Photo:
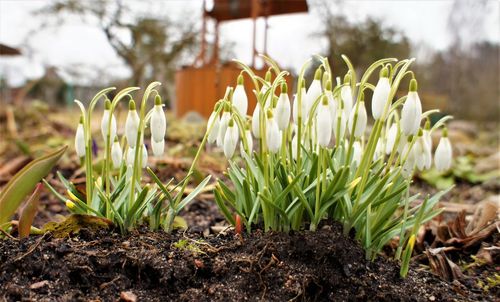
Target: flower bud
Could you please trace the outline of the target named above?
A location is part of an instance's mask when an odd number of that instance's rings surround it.
[[[164,152],[165,142],[163,138],[161,141],[157,142],[155,140],[151,140],[151,145],[154,156],[158,156],[156,157],[163,155]]]
[[[251,131],[248,127],[246,130],[245,128],[245,137],[247,144],[247,149],[246,151],[243,142],[240,142],[240,153],[246,153],[249,155],[251,155],[253,150],[253,139]]]
[[[398,131],[397,125],[394,123],[393,123],[387,132],[386,137],[386,141],[385,150],[386,154],[390,154],[391,153],[395,143],[397,137]]]
[[[233,105],[239,113],[241,115],[246,118],[248,105],[248,100],[243,83],[243,75],[240,74],[238,77],[238,83],[235,89],[233,94],[232,101]]]
[[[230,115],[229,111],[224,110],[221,118],[218,131],[217,144],[218,147],[222,147],[224,143],[224,139],[230,117]]]
[[[359,141],[355,141],[353,144],[353,154],[352,163],[356,166],[358,166],[360,164],[362,155],[362,149],[361,145]]]
[[[103,138],[104,142],[105,141],[107,140],[108,130],[108,125],[110,114],[111,106],[111,102],[107,99],[106,98],[105,104],[105,108],[101,122],[101,131]],[[116,131],[117,127],[116,120],[114,115],[111,115],[111,126],[110,141],[113,142],[116,135]]]
[[[126,159],[127,166],[128,165],[132,165],[134,164],[135,152],[135,148],[129,146],[127,150]]]
[[[366,128],[367,122],[367,115],[365,106],[364,101],[360,101],[359,106],[357,112],[354,109],[351,113],[349,119],[349,132],[356,138],[358,138],[362,136]],[[354,126],[354,121],[356,118],[356,122]],[[354,134],[353,132],[354,129]]]
[[[135,147],[137,142],[138,131],[139,125],[139,117],[136,111],[135,102],[132,100],[130,100],[129,105],[129,109],[125,125],[125,133],[128,145],[132,147]]]
[[[421,171],[426,169],[430,169],[432,162],[432,156],[431,151],[428,145],[426,140],[423,136],[423,134],[422,130],[420,130],[418,140],[417,138],[415,149],[415,158],[417,169]]]
[[[165,136],[166,130],[166,121],[165,114],[162,107],[163,107],[160,95],[156,95],[155,100],[155,105],[151,117],[150,123],[152,140],[158,142],[163,141]]]
[[[260,113],[261,107],[259,102],[257,102],[257,103],[252,116],[252,131],[253,135],[257,138],[260,138]]]
[[[207,131],[210,130],[208,134],[208,138],[207,139],[209,144],[211,144],[215,142],[217,138],[220,125],[220,121],[219,116],[214,110],[210,116],[208,120],[207,127]],[[213,122],[213,125],[211,129],[208,128],[212,125]]]
[[[382,117],[386,104],[389,100],[389,95],[391,89],[388,77],[388,70],[385,66],[381,71],[379,80],[375,88],[372,99],[372,112],[374,119],[378,120],[379,119],[383,119],[386,117]]]
[[[308,117],[311,113],[311,110],[314,104],[318,99],[320,96],[322,92],[321,87],[321,70],[322,69],[318,68],[315,74],[315,78],[312,82],[307,91],[305,101],[306,99],[306,116],[304,117]]]
[[[407,98],[403,106],[401,114],[401,129],[405,135],[416,135],[420,126],[420,123],[422,115],[422,108],[420,99],[416,90],[417,84],[416,80],[412,79],[410,83],[410,90],[408,94]]]
[[[318,144],[322,147],[327,147],[331,141],[332,127],[332,123],[331,114],[329,110],[328,101],[328,96],[323,96],[320,104],[318,108],[319,108],[318,113],[316,117],[317,134],[317,138]]]
[[[279,151],[279,149],[281,142],[281,136],[279,130],[278,125],[273,115],[272,111],[269,108],[267,112],[266,127],[266,141],[268,148],[270,152],[275,153]]]
[[[142,168],[145,168],[147,165],[148,156],[148,152],[145,144],[143,144],[142,149],[142,161],[141,159],[142,163]]]
[[[122,149],[118,141],[118,139],[116,136],[115,139],[112,145],[111,150],[111,157],[114,169],[115,168],[116,169],[120,167],[122,162],[123,154]]]
[[[83,121],[83,117],[81,117],[76,131],[75,140],[75,149],[78,157],[84,157],[85,155],[85,141],[84,132]]]
[[[452,165],[452,149],[450,141],[447,135],[447,129],[443,129],[443,135],[440,140],[436,149],[434,160],[436,169],[440,172],[446,171],[450,169]]]
[[[287,92],[286,94],[287,87],[285,82],[283,85],[282,83],[282,90],[278,100],[277,105],[275,110],[276,114],[276,118],[278,125],[279,129],[283,131],[287,128],[290,120],[290,102]]]
[[[233,157],[239,138],[239,132],[238,128],[235,124],[233,119],[228,120],[228,126],[224,136],[224,142],[223,147],[224,155],[225,155],[227,159],[231,159]]]

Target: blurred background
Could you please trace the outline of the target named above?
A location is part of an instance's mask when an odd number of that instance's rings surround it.
[[[267,70],[256,53],[266,53],[284,69],[296,74],[303,62],[315,53],[329,57],[336,76],[343,76],[347,70],[339,55],[347,54],[360,72],[382,57],[417,58],[413,68],[419,81],[419,90],[425,109],[438,108],[460,119],[498,122],[500,115],[500,2],[496,0],[452,0],[398,1],[260,0],[157,0],[143,1],[121,0],[0,0],[0,104],[20,104],[33,100],[60,106],[72,106],[74,97],[87,102],[100,88],[111,86],[123,87],[131,85],[144,86],[154,80],[163,82],[162,93],[170,108],[180,117],[193,110],[205,117],[216,100],[221,97],[227,84],[233,85],[238,71],[230,59],[237,58],[253,66],[257,70]]]

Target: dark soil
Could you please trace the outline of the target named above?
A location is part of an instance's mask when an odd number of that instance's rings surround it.
[[[394,262],[380,257],[374,262],[366,261],[363,249],[354,241],[341,235],[341,226],[337,224],[323,226],[318,232],[276,233],[258,233],[240,236],[230,232],[204,238],[199,233],[185,233],[177,232],[171,235],[160,232],[140,231],[124,236],[108,231],[93,233],[84,229],[76,237],[61,239],[53,238],[48,233],[44,236],[34,236],[22,241],[6,240],[0,241],[0,300],[13,301],[87,301],[91,300],[114,301],[121,299],[127,301],[185,301],[430,301],[460,301],[495,300],[469,291],[461,286],[447,283],[429,273],[412,268],[406,280],[399,277],[399,266]]]

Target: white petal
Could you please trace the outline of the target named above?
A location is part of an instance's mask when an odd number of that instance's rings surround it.
[[[352,110],[353,106],[353,100],[351,86],[347,85],[343,85],[341,89],[341,98],[344,104],[344,110],[346,111],[346,115],[349,116]]]
[[[112,146],[111,151],[111,158],[113,163],[113,167],[116,169],[120,167],[122,161],[123,155],[122,149],[118,141],[115,141]]]
[[[145,145],[146,144],[143,144],[142,153],[142,168],[144,168],[147,166],[148,154],[147,149]]]
[[[244,141],[240,142],[240,153],[246,153],[249,155],[251,155],[253,150],[253,139],[252,134],[250,130],[245,130],[245,135],[247,143],[248,148],[247,153],[245,150],[243,142]]]
[[[228,127],[224,137],[223,151],[227,159],[231,159],[233,156],[238,142],[239,136],[239,131],[237,126],[233,125],[232,127]]]
[[[233,94],[233,98],[232,103],[233,101],[233,105],[238,111],[241,116],[246,117],[247,113],[248,103],[248,99],[243,85],[239,84],[241,85],[237,85],[235,89]]]
[[[309,115],[314,104],[319,98],[321,94],[321,84],[319,80],[313,80],[306,94],[306,116],[310,116]]]
[[[129,146],[127,150],[126,159],[127,166],[128,165],[133,165],[134,163],[135,152],[135,148]]]
[[[166,121],[165,114],[163,110],[162,105],[155,105],[152,113],[150,123],[152,139],[157,142],[161,141],[164,139],[166,131]]]
[[[317,123],[317,136],[318,144],[323,147],[327,147],[330,143],[332,131],[332,125],[331,114],[328,108],[328,105],[321,105],[319,112],[318,110],[317,120],[316,125]]]
[[[217,112],[212,112],[207,124],[207,131],[209,130],[208,127],[213,124],[212,129],[211,127],[210,132],[207,139],[210,144],[214,143],[216,141],[218,134],[220,124],[220,120],[218,114],[215,113]]]
[[[386,154],[390,154],[391,153],[395,143],[398,131],[397,126],[395,123],[393,123],[387,132],[386,137],[386,141],[385,150]]]
[[[307,121],[307,99],[306,95],[307,95],[306,91],[304,87],[302,87],[301,92],[301,120],[304,125]],[[292,109],[293,119],[294,123],[297,124],[298,122],[298,94],[296,94],[294,98],[293,105],[293,111]]]
[[[384,111],[385,106],[388,101],[390,90],[390,86],[388,78],[384,77],[381,77],[378,82],[375,88],[372,99],[372,112],[374,119],[380,119]]]
[[[224,112],[222,115],[219,126],[217,140],[217,145],[218,147],[222,147],[224,142],[224,138],[228,125],[228,124],[230,117],[230,113],[228,112]]]
[[[353,157],[352,161],[355,166],[358,166],[361,161],[362,153],[362,151],[361,144],[357,141],[353,143]]]
[[[281,138],[278,126],[274,118],[267,118],[266,133],[266,142],[268,146],[269,151],[273,153],[279,152],[279,148],[281,143]]]
[[[103,137],[104,142],[107,138],[108,130],[107,132],[109,119],[110,114],[110,110],[104,110],[103,116],[101,122],[101,133]],[[112,115],[111,118],[111,128],[110,141],[113,142],[116,134],[116,119],[114,115]]]
[[[366,109],[363,101],[359,105],[358,111],[355,128],[353,134],[352,132],[354,125],[354,121],[356,112],[355,108],[351,112],[349,119],[349,132],[356,138],[358,138],[362,136],[365,130],[367,123],[367,116]]]
[[[165,142],[163,138],[161,141],[157,142],[153,139],[151,142],[152,149],[154,156],[159,156],[163,155],[164,152]]]
[[[128,145],[134,147],[136,146],[137,140],[138,131],[139,123],[139,117],[136,111],[134,110],[129,110],[126,121],[125,126],[125,133]]]
[[[84,131],[83,124],[79,123],[77,128],[75,138],[75,149],[78,156],[78,157],[82,157],[85,156],[85,144]]]
[[[434,162],[435,162],[436,169],[441,172],[443,172],[450,169],[452,164],[452,150],[450,142],[448,138],[446,137],[442,137],[436,149]]]
[[[417,92],[413,91],[409,92],[406,100],[403,106],[401,114],[401,128],[404,134],[408,136],[411,135],[416,135],[420,126],[420,124],[422,113],[422,109],[420,100]]]
[[[256,138],[260,138],[260,121],[259,123],[260,117],[260,110],[261,108],[260,103],[257,103],[252,116],[252,130],[253,134]]]
[[[279,129],[283,131],[287,128],[290,121],[290,101],[288,96],[286,93],[282,93],[279,98],[277,102],[277,105],[275,110],[276,114],[276,117]]]

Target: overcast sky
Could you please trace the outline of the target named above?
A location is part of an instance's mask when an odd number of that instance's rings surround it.
[[[449,13],[453,5],[453,0],[421,0],[417,1],[403,0],[352,0],[343,2],[341,9],[353,21],[363,20],[368,16],[384,20],[384,24],[398,27],[409,36],[413,44],[424,44],[434,49],[445,49],[451,41],[450,29],[447,25]],[[45,65],[65,66],[77,64],[111,70],[114,75],[127,73],[126,69],[107,42],[103,34],[95,27],[84,24],[79,20],[73,21],[57,29],[46,30],[30,37],[28,45],[32,47],[33,58]],[[325,48],[324,41],[314,35],[320,25],[314,11],[307,14],[299,14],[271,17],[269,20],[268,53],[283,66],[296,68],[312,54],[322,52]],[[47,4],[49,0],[0,0],[0,43],[21,47],[27,53],[26,45],[28,33],[32,32],[41,22],[40,16],[34,17],[31,12]],[[149,10],[156,12],[161,11],[173,16],[190,14],[194,20],[200,19],[202,0],[154,0],[148,4],[135,0],[124,0],[136,10],[145,13]],[[221,25],[221,40],[235,43],[234,53],[242,60],[249,62],[251,55],[251,21],[230,21]],[[484,30],[473,34],[478,40],[500,41],[500,0],[488,0],[487,5],[488,9],[484,16]]]

